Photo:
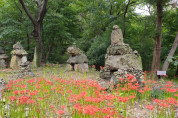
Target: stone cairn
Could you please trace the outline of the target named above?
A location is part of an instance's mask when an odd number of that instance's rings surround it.
[[[68,60],[67,61],[67,65],[66,69],[69,71],[76,71],[83,72],[87,72],[89,71],[88,64],[88,60],[86,55],[84,54],[83,53],[79,48],[78,49],[76,45],[74,42],[73,46],[72,46],[67,49],[67,53],[68,52],[70,56]]]
[[[5,67],[6,69],[6,60],[8,57],[5,53],[3,49],[0,47],[0,68],[4,69]]]
[[[113,28],[113,30],[111,34],[111,44],[107,49],[107,53],[105,57],[105,66],[100,72],[100,76],[98,79],[99,82],[102,87],[109,88],[112,82],[116,88],[116,86],[119,82],[119,77],[124,78],[127,76],[125,75],[134,75],[137,80],[139,84],[142,84],[143,78],[142,63],[141,58],[137,51],[133,51],[127,43],[126,45],[123,41],[123,37],[121,29],[116,25],[114,25]]]
[[[17,43],[13,45],[13,50],[11,52],[12,56],[10,64],[10,68],[12,68],[14,70],[18,70],[17,78],[22,78],[27,75],[30,76],[34,77],[34,75],[31,69],[30,63],[27,61],[27,54],[28,54],[24,49],[20,43],[21,42],[17,42]]]

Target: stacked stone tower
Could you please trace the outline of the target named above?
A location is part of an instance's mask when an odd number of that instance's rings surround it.
[[[107,49],[107,53],[105,57],[105,67],[100,72],[101,84],[103,87],[107,87],[107,83],[111,83],[112,82],[116,85],[119,77],[124,78],[125,75],[133,75],[137,79],[139,83],[142,83],[143,75],[142,67],[142,63],[141,58],[137,51],[133,51],[130,47],[129,44],[125,44],[123,41],[123,37],[121,29],[116,25],[114,25],[113,28],[113,30],[111,34],[111,44]]]
[[[6,68],[6,60],[8,57],[5,53],[3,49],[0,47],[0,68],[4,68],[2,69]]]
[[[75,42],[72,46],[67,49],[67,51],[70,56],[68,60],[67,61],[67,70],[72,71],[88,72],[89,71],[88,64],[88,60],[86,55],[84,54],[83,53],[76,45]]]

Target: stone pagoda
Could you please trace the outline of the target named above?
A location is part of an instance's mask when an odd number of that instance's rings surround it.
[[[3,49],[0,47],[0,68],[4,69],[5,67],[6,69],[6,60],[8,57],[5,53]]]
[[[88,60],[86,55],[84,54],[83,53],[76,45],[75,42],[72,46],[67,49],[67,51],[70,56],[68,60],[67,61],[67,70],[72,71],[87,72],[89,71],[88,64]]]
[[[102,87],[108,87],[108,83],[114,83],[115,87],[116,86],[119,80],[118,78],[120,77],[124,79],[125,75],[133,75],[137,79],[138,83],[142,84],[143,78],[142,63],[141,58],[137,51],[133,51],[130,47],[129,44],[125,44],[123,41],[123,35],[121,30],[117,25],[113,25],[113,30],[111,34],[111,44],[107,49],[107,53],[105,57],[105,67],[100,71],[100,75],[99,82]]]
[[[17,42],[17,43],[13,45],[13,50],[11,51],[12,59],[11,57],[10,68],[11,68],[15,70],[15,69],[18,70],[19,70],[20,65],[22,62],[26,62],[27,60],[27,54],[28,54],[24,49],[20,43],[21,42]]]

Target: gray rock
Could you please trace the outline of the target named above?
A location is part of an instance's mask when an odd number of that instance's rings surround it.
[[[105,65],[104,69],[100,71],[100,78],[103,80],[111,81],[110,82],[110,86],[114,85],[115,88],[119,82],[119,77],[127,79],[126,78],[128,77],[125,75],[134,75],[141,87],[143,84],[143,78],[142,63],[141,58],[138,52],[137,51],[133,51],[128,44],[124,44],[123,39],[122,32],[116,24],[114,27],[113,25],[113,30],[111,34],[111,44],[108,48],[107,50],[107,54],[105,56]],[[101,82],[103,83],[105,82]],[[103,85],[105,84],[101,84]],[[107,84],[106,86],[108,86]]]
[[[20,43],[21,42],[17,42],[17,43],[13,45],[13,50],[11,51],[12,59],[11,57],[10,68],[11,68],[15,70],[15,69],[19,69],[20,64],[27,61],[27,54],[29,54],[25,51]]]
[[[110,45],[107,49],[107,54],[110,55],[121,55],[128,54],[132,53],[132,50],[128,44],[124,44],[122,45],[118,45],[114,46]]]
[[[0,49],[0,54],[4,54],[5,53],[3,49],[2,48],[1,46]]]
[[[89,70],[88,64],[87,63],[84,63],[80,64],[76,64],[74,65],[74,69],[75,71],[84,72],[88,72]]]
[[[6,60],[8,57],[5,53],[3,49],[0,47],[0,68],[6,68]]]
[[[110,68],[107,69],[111,70],[124,69],[134,68],[135,69],[142,70],[142,66],[141,57],[134,54],[126,54],[124,55],[111,55],[107,56],[107,58],[105,62],[105,65]]]
[[[66,66],[66,70],[69,71],[73,71],[74,69],[74,65],[72,66],[71,64],[67,64]]]
[[[72,56],[71,55],[67,61],[68,64],[78,64],[87,63],[88,61],[87,56],[85,54],[81,54],[81,55]]]
[[[75,44],[74,45],[68,48],[67,51],[69,54],[73,56],[82,54],[82,51],[78,48],[77,48]]]
[[[111,43],[112,45],[117,44],[123,44],[123,37],[121,29],[118,29],[120,28],[116,25],[114,25],[113,28],[113,30],[111,34]]]
[[[7,59],[9,57],[5,54],[1,54],[0,57],[0,59]]]
[[[19,71],[17,77],[18,78],[25,78],[27,76],[35,77],[34,73],[32,71],[31,67],[30,62],[26,61],[27,62],[21,62]]]
[[[75,44],[74,45],[68,48],[67,51],[68,52],[70,56],[68,60],[67,59],[67,63],[66,70],[71,71],[71,70],[83,72],[87,72],[89,71],[88,62],[87,56],[84,54],[82,52],[79,48],[77,48]]]
[[[13,45],[13,49],[16,50],[16,49],[19,50],[24,50],[24,49],[20,43],[21,42],[17,42],[17,43]]]
[[[99,77],[106,80],[110,80],[111,76],[111,72],[109,71],[100,71]]]

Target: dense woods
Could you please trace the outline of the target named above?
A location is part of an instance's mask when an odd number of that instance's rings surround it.
[[[110,44],[110,36],[113,25],[117,24],[122,29],[124,37],[124,42],[129,44],[134,49],[138,51],[142,58],[143,66],[143,70],[158,70],[164,68],[163,70],[170,70],[171,74],[175,75],[178,68],[178,54],[176,36],[178,29],[178,10],[176,2],[167,0],[166,1],[160,0],[83,0],[7,0],[0,0],[0,46],[4,48],[8,57],[12,49],[12,45],[19,41],[20,41],[24,48],[29,53],[28,58],[32,62],[36,46],[36,66],[40,66],[41,63],[65,63],[68,56],[66,52],[67,47],[71,46],[75,42],[79,48],[83,50],[88,57],[90,65],[96,65],[97,68],[104,65],[104,60],[107,48]],[[147,14],[141,13],[140,14],[135,11],[139,8],[146,8]],[[163,66],[164,63],[168,65]]]

